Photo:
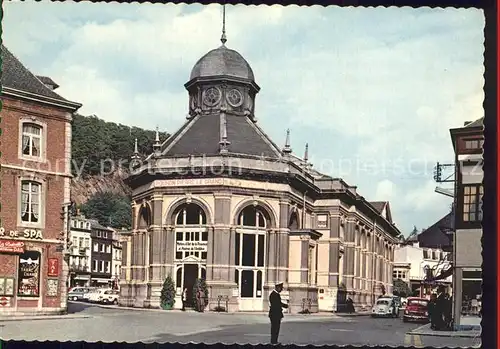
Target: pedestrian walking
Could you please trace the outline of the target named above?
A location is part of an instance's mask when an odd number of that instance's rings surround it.
[[[428,303],[428,310],[429,318],[431,325],[431,329],[436,329],[436,317],[437,319],[436,312],[436,303],[437,295],[434,293],[432,293],[430,297],[430,299]]]
[[[184,288],[183,292],[182,293],[182,311],[185,311],[185,309],[187,301],[187,288]]]
[[[269,296],[270,309],[269,310],[269,316],[271,324],[271,344],[275,345],[278,344],[278,340],[281,322],[283,315],[282,308],[288,308],[288,304],[282,303],[280,294],[283,289],[283,283],[277,283],[272,291]]]

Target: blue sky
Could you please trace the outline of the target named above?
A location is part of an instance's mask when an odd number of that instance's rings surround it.
[[[247,6],[227,6],[227,46],[240,52],[251,65],[261,89],[256,101],[256,115],[261,126],[276,143],[283,145],[287,128],[291,129],[292,148],[296,154],[303,156],[305,142],[309,143],[310,158],[316,169],[358,186],[358,191],[369,201],[390,200],[394,221],[406,236],[415,225],[419,228],[428,227],[448,212],[452,200],[434,192],[433,167],[437,161],[453,162],[453,152],[448,129],[483,116],[483,69],[484,16],[481,10],[471,9],[388,8]],[[83,104],[82,114],[94,114],[105,120],[152,129],[158,125],[164,131],[173,132],[184,122],[188,106],[187,94],[183,85],[189,78],[191,68],[204,53],[220,45],[222,9],[219,5],[191,5],[59,3],[45,1],[40,3],[4,2],[3,39],[5,44],[33,73],[51,76],[60,86],[58,93]]]

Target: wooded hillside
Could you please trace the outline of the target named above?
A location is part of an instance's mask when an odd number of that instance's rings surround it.
[[[127,186],[123,183],[123,179],[128,175],[129,162],[134,150],[134,141],[137,137],[139,153],[146,155],[152,153],[152,147],[155,137],[155,131],[143,129],[105,121],[94,116],[75,115],[72,126],[72,172],[74,176],[72,184],[72,199],[88,218],[95,218],[103,225],[117,228],[128,227],[131,221],[130,200],[130,192]],[[160,140],[164,141],[169,135],[164,132],[160,132]]]

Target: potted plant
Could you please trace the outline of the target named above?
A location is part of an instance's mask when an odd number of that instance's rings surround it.
[[[208,304],[208,289],[206,283],[204,279],[197,279],[193,287],[193,304],[195,305],[195,309],[199,312],[203,312],[206,307]]]
[[[175,286],[173,280],[170,275],[164,280],[163,287],[161,291],[160,300],[160,304],[162,308],[162,309],[169,310],[173,308],[175,301]]]

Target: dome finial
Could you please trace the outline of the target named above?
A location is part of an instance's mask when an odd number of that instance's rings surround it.
[[[220,40],[224,46],[227,41],[225,30],[225,3],[224,1],[223,8],[223,20],[222,33],[221,38]]]

